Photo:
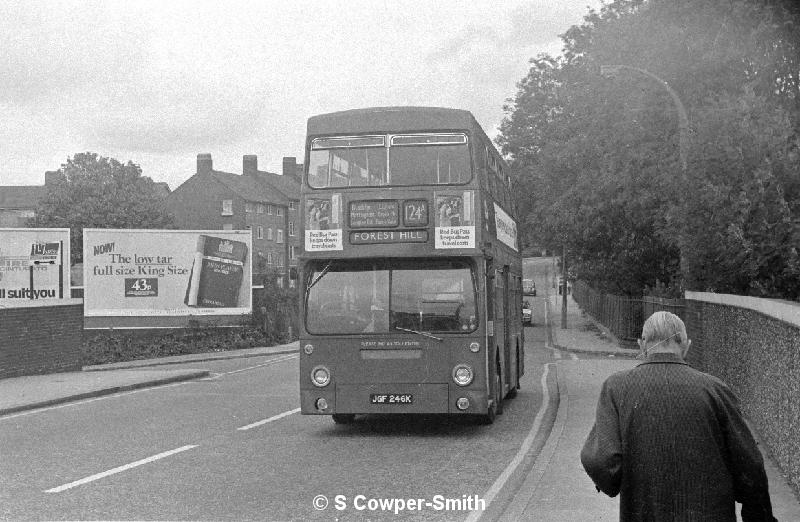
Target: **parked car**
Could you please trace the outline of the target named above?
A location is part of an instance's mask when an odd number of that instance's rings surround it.
[[[523,295],[529,295],[536,296],[536,286],[534,280],[530,279],[523,279],[522,283],[523,291]]]
[[[525,300],[527,301],[523,301],[522,312],[522,319],[523,325],[533,325],[532,313],[533,311],[529,302],[529,301]]]

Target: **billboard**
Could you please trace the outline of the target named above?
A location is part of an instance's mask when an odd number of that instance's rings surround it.
[[[51,301],[55,304],[60,300],[70,298],[70,238],[69,229],[0,228],[0,306],[13,307],[15,303],[26,301]]]
[[[149,317],[234,316],[250,313],[252,309],[251,276],[251,231],[226,231],[222,230],[200,231],[169,230],[91,229],[83,229],[84,288],[84,317]]]

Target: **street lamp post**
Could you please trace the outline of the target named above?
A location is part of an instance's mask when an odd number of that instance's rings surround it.
[[[677,110],[678,116],[679,140],[679,156],[682,168],[681,172],[684,185],[686,181],[689,132],[689,123],[687,113],[685,107],[677,94],[666,81],[651,72],[641,68],[628,65],[601,65],[600,72],[602,76],[613,78],[623,69],[637,72],[655,81],[667,91],[671,98]],[[686,279],[686,265],[683,248],[681,248],[679,261],[681,280],[681,286],[685,285]]]
[[[567,291],[568,285],[566,263],[566,243],[562,247],[562,269],[563,287],[560,281],[559,283],[559,290],[562,295],[561,324],[561,329],[567,329]]]
[[[678,95],[665,80],[645,69],[627,65],[601,65],[601,75],[608,77],[615,77],[621,69],[631,70],[644,75],[654,80],[662,86],[669,94],[678,112],[679,142],[679,156],[683,172],[685,173],[687,169],[688,143],[689,122],[686,110]]]

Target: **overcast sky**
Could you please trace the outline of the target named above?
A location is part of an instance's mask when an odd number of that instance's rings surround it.
[[[3,1],[0,19],[0,185],[43,184],[45,170],[54,170],[76,153],[88,151],[141,165],[144,175],[168,183],[173,190],[195,172],[197,153],[212,153],[215,169],[241,174],[243,154],[257,154],[259,169],[280,172],[282,156],[295,156],[302,162],[305,125],[310,115],[358,107],[396,105],[440,106],[470,109],[491,137],[503,117],[502,104],[516,93],[516,83],[526,75],[529,59],[541,53],[561,54],[560,34],[583,19],[590,7],[600,9],[601,0],[419,1],[394,0],[205,2],[110,2]]]

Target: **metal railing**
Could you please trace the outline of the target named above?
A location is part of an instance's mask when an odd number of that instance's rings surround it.
[[[640,337],[644,321],[656,311],[668,311],[677,315],[685,320],[684,314],[685,308],[684,299],[668,299],[653,297],[632,298],[628,297],[602,293],[592,288],[584,281],[576,281],[573,286],[573,297],[580,307],[597,321],[607,328],[620,340],[632,341]]]

